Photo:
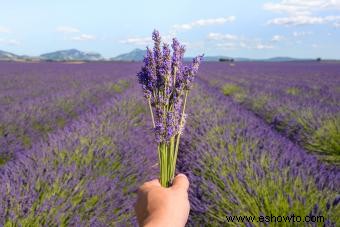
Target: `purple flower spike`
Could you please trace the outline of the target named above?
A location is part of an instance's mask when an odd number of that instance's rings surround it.
[[[182,62],[186,48],[180,44],[175,37],[171,46],[173,51],[172,55],[168,44],[162,44],[158,30],[154,30],[152,37],[154,43],[153,52],[147,47],[147,53],[144,59],[144,64],[141,70],[137,75],[145,95],[144,95],[148,102],[153,124],[160,160],[161,184],[165,187],[170,186],[172,180],[174,176],[175,166],[179,144],[180,137],[184,130],[186,117],[185,110],[186,101],[191,84],[198,69],[200,63],[203,56],[199,56],[195,58],[190,66],[183,66]],[[169,156],[167,153],[174,156],[168,162],[173,159],[173,163],[168,163],[164,157]]]

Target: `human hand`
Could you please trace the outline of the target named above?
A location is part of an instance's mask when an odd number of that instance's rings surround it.
[[[135,209],[138,220],[140,226],[152,227],[156,226],[165,227],[182,227],[186,224],[189,214],[190,209],[190,205],[188,195],[189,182],[187,178],[184,174],[179,174],[174,178],[173,185],[169,188],[165,188],[161,186],[158,179],[147,182],[142,185],[139,189],[138,193],[137,202],[135,206]]]

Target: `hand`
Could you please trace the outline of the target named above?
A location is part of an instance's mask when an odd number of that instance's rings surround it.
[[[138,220],[140,226],[153,227],[157,226],[164,227],[182,227],[186,224],[189,214],[190,209],[190,205],[188,195],[189,182],[187,178],[184,174],[178,174],[173,181],[173,185],[169,188],[165,188],[161,186],[159,180],[154,180],[144,183],[139,189],[138,193],[137,202],[135,206],[135,209]]]

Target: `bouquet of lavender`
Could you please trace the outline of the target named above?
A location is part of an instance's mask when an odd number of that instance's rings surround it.
[[[172,57],[169,45],[164,43],[161,48],[161,38],[158,31],[154,30],[152,37],[154,44],[153,50],[147,49],[147,53],[144,59],[144,64],[141,70],[137,75],[144,92],[144,95],[148,102],[152,119],[153,127],[158,145],[158,152],[160,171],[160,182],[163,187],[170,187],[175,174],[176,163],[180,137],[183,132],[186,118],[185,109],[187,99],[191,84],[197,71],[203,55],[195,58],[190,66],[184,66],[182,62],[185,49],[174,37],[172,47],[173,52]]]

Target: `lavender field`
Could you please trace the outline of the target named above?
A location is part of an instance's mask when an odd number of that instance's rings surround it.
[[[177,171],[189,176],[191,212],[187,226],[240,226],[241,223],[227,223],[226,215],[308,215],[325,217],[325,223],[314,223],[315,226],[340,226],[340,63],[327,62],[292,62],[288,63],[246,62],[231,64],[223,62],[203,62],[188,100],[188,119],[179,148]],[[118,62],[73,64],[63,63],[26,63],[0,62],[0,226],[137,226],[137,221],[134,212],[137,188],[144,182],[158,177],[158,159],[149,112],[136,76],[142,64]],[[259,223],[242,223],[247,226],[264,226]],[[277,226],[291,226],[292,223],[277,223]],[[294,223],[299,227],[308,223]]]

